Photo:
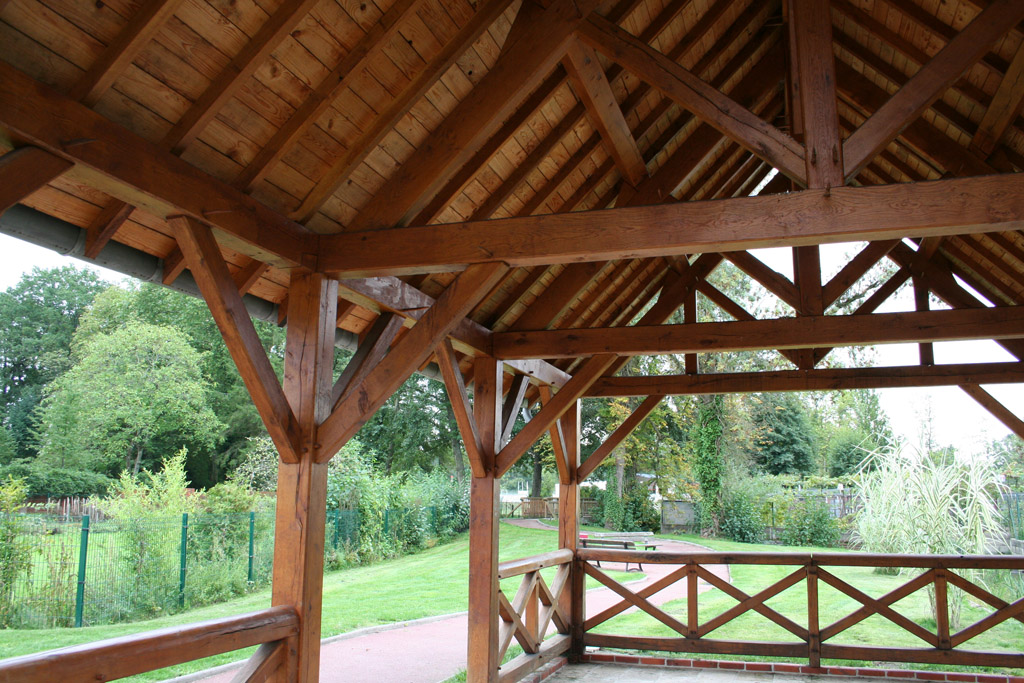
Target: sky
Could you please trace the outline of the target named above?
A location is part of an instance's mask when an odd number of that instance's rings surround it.
[[[979,454],[990,440],[1003,438],[1011,432],[958,387],[879,390],[881,402],[889,416],[897,436],[920,445],[925,423],[929,424],[934,441],[940,445],[952,445],[963,455]],[[93,270],[109,282],[125,282],[124,275],[0,234],[0,290],[6,290],[34,267],[49,268],[71,264]],[[935,363],[991,362],[1015,360],[993,341],[935,343]],[[877,346],[877,366],[913,365],[918,363],[918,348],[912,344]],[[1017,415],[1024,418],[1024,385],[990,385],[985,389]],[[792,277],[791,251],[787,249],[764,249],[751,252],[771,267],[788,277]],[[836,245],[822,248],[822,269],[827,274],[839,269],[835,265],[854,245]],[[910,311],[914,307],[912,293],[906,288],[886,303],[879,312]]]

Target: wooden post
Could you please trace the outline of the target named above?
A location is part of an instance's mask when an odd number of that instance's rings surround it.
[[[291,277],[285,363],[284,392],[298,423],[299,437],[297,448],[298,462],[279,462],[274,555],[272,605],[294,605],[299,617],[299,634],[290,657],[296,657],[299,682],[319,680],[319,670],[327,471],[327,462],[317,462],[317,429],[331,411],[333,358],[337,300],[337,282],[315,273],[295,270]],[[285,665],[276,680],[290,680]]]
[[[580,507],[579,486],[581,403],[578,399],[561,418],[568,474],[568,484],[560,484],[559,507],[559,547],[576,551],[578,546],[580,518]],[[564,611],[570,617],[570,631],[573,643],[570,652],[570,657],[573,662],[578,662],[583,652],[583,623],[585,616],[584,593],[584,571],[581,562],[574,559],[568,589],[562,592],[561,604]]]
[[[467,683],[491,683],[498,680],[499,659],[498,654],[498,535],[500,492],[500,480],[496,475],[496,455],[500,447],[501,427],[502,366],[495,358],[480,356],[474,362],[474,418],[481,445],[483,476],[474,476],[471,483],[470,518],[469,588],[467,678]]]

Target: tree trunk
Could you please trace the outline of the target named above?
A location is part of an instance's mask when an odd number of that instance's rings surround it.
[[[533,452],[533,470],[530,496],[536,498],[541,497],[542,493],[542,469],[541,456],[539,452]]]
[[[451,443],[456,479],[460,485],[464,482],[465,472],[465,468],[461,438],[457,429],[452,429]],[[445,406],[450,425],[455,425],[455,418],[450,401],[444,401]]]
[[[132,472],[133,476],[137,476],[139,471],[142,455],[143,457],[143,447],[139,446],[137,450],[134,466]]]
[[[625,462],[621,452],[616,451],[616,492],[619,498],[623,496],[625,473]]]

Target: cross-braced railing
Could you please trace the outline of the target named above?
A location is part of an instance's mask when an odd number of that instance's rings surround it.
[[[1012,618],[1024,624],[1024,597],[1007,602],[970,577],[965,570],[1024,570],[1024,556],[932,556],[849,554],[751,553],[676,553],[581,549],[577,554],[585,572],[619,595],[622,600],[583,621],[583,645],[696,653],[807,658],[812,666],[819,666],[822,658],[833,659],[1024,667],[1024,653],[969,650],[960,646]],[[924,642],[926,647],[835,644],[835,637],[875,614],[882,617]],[[706,636],[751,610],[794,635],[799,642],[715,640]],[[835,574],[837,567],[909,568],[925,570],[876,599]],[[708,569],[709,564],[797,566],[790,574],[751,595]],[[679,634],[671,637],[649,637],[592,633],[593,629],[634,606]],[[599,561],[679,565],[677,569],[637,591],[624,587],[593,564]],[[949,587],[954,586],[995,611],[956,632],[951,631]],[[929,586],[933,588],[935,631],[931,631],[893,608],[894,604]],[[767,601],[801,582],[806,585],[806,623],[799,623],[768,605]],[[833,617],[819,608],[819,583],[826,584],[861,605],[821,628],[822,616]],[[737,600],[736,605],[702,623],[699,603],[700,580]],[[672,610],[653,604],[651,597],[682,579],[687,584],[685,614],[674,615]]]
[[[514,638],[523,649],[523,654],[502,665],[498,672],[499,681],[514,681],[568,650],[571,644],[570,631],[571,616],[563,595],[568,588],[573,558],[572,550],[565,549],[501,564],[498,573],[499,580],[522,576],[515,594],[510,601],[502,589],[498,593],[499,630],[498,635],[498,660],[503,659]],[[549,585],[540,570],[555,566],[554,575]],[[558,635],[545,639],[549,626],[553,624]]]

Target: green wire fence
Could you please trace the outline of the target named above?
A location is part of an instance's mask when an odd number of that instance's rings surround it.
[[[135,620],[225,600],[271,583],[274,534],[274,514],[249,512],[236,514],[199,514],[153,519],[95,521],[86,516],[66,522],[39,514],[0,518],[0,628],[39,628],[76,627]],[[410,524],[424,537],[457,530],[449,517],[457,513],[433,507],[423,507],[406,510],[385,510],[384,537],[398,540]],[[359,514],[354,510],[329,510],[325,527],[325,547],[328,556],[345,557],[357,546],[360,531]]]

